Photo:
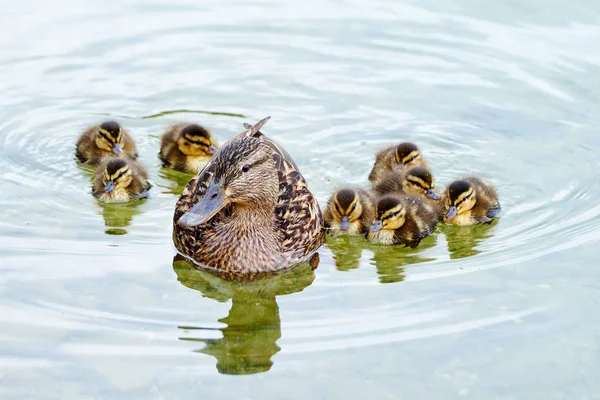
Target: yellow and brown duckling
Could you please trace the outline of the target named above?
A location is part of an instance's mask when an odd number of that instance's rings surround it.
[[[198,173],[208,162],[217,150],[217,144],[208,130],[198,124],[178,123],[169,127],[162,136],[159,157],[165,166],[187,173],[194,174]]]
[[[148,181],[148,175],[146,171],[137,161],[119,157],[106,157],[97,168],[96,174],[93,186],[93,195],[101,201],[108,203],[121,203],[146,197],[151,186]]]
[[[95,125],[88,128],[80,135],[76,145],[76,157],[80,162],[92,165],[98,165],[103,158],[111,156],[126,157],[132,159],[136,159],[138,155],[134,141],[126,130],[122,128],[120,124],[114,121],[105,121],[99,125]]]
[[[442,199],[442,204],[444,208],[444,222],[448,224],[463,225],[470,225],[480,223],[489,223],[501,210],[496,189],[488,183],[477,177],[467,177],[453,182],[448,185]]]
[[[306,261],[314,256],[324,240],[323,219],[318,203],[310,191],[296,164],[284,149],[258,130],[268,121],[268,117],[237,135],[224,144],[199,174],[190,181],[175,207],[173,239],[178,252],[208,268],[207,270],[227,279],[236,279],[250,280]]]
[[[374,214],[374,207],[373,202],[369,194],[365,191],[359,188],[355,188],[345,187],[334,192],[328,201],[324,212],[325,226],[331,234],[340,234],[359,235],[365,233],[368,229],[373,220]]]
[[[407,169],[397,170],[391,171],[384,173],[378,181],[373,183],[372,190],[377,196],[383,196],[388,194],[399,193],[427,198],[433,200],[439,200],[440,196],[435,192],[435,181],[431,172],[425,167],[418,166]]]
[[[419,149],[415,144],[408,142],[404,142],[397,145],[391,146],[380,150],[376,153],[374,165],[368,177],[369,181],[373,182],[377,182],[385,172],[417,166],[427,167],[427,164],[423,158]]]
[[[432,234],[439,219],[436,207],[420,197],[410,196],[396,196],[391,195],[380,198],[377,202],[375,212],[375,219],[367,234],[367,239],[373,243],[388,244],[403,244],[407,247],[416,248],[423,238]]]

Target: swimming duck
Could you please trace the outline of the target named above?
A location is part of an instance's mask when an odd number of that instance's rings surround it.
[[[445,211],[444,222],[448,224],[465,225],[470,225],[480,223],[489,223],[501,211],[501,207],[498,198],[497,192],[493,186],[476,177],[467,177],[462,179],[454,181],[447,186],[442,201]]]
[[[125,156],[131,159],[136,159],[138,155],[135,144],[129,133],[120,126],[120,124],[114,121],[105,121],[99,125],[95,125],[88,128],[80,135],[76,145],[76,157],[80,162],[92,165],[98,165],[103,158],[109,156]]]
[[[159,153],[159,157],[164,165],[180,171],[192,174],[197,174],[207,163],[217,150],[217,144],[208,130],[197,124],[177,123],[168,128],[161,138],[161,145]]]
[[[266,118],[237,135],[224,144],[197,176],[192,179],[177,202],[173,222],[173,238],[176,248],[185,256],[207,267],[209,271],[227,279],[239,279],[250,280],[314,258],[316,251],[324,241],[323,218],[318,204],[292,158],[282,147],[258,131],[270,118]]]
[[[421,197],[433,200],[439,200],[440,196],[435,191],[435,181],[431,172],[425,167],[418,166],[407,169],[389,171],[382,174],[379,180],[372,185],[372,192],[379,196],[383,196],[388,194],[399,193]]]
[[[407,247],[416,248],[423,238],[431,234],[439,220],[435,207],[420,197],[410,196],[397,196],[390,195],[380,198],[377,202],[375,213],[375,219],[367,234],[367,239],[373,243],[388,244],[403,244]]]
[[[373,220],[374,212],[373,202],[369,194],[365,191],[359,188],[355,188],[345,187],[334,192],[328,201],[324,213],[325,226],[332,234],[345,233],[352,235],[357,235],[365,233]]]
[[[93,195],[103,202],[110,203],[120,203],[142,198],[146,197],[151,186],[147,180],[148,174],[141,164],[136,161],[116,156],[114,157],[107,157],[98,165],[93,186]]]
[[[374,165],[369,175],[368,180],[372,182],[378,181],[383,173],[387,171],[391,171],[397,169],[402,169],[417,166],[427,167],[427,164],[423,158],[418,147],[414,144],[409,142],[404,142],[397,145],[391,146],[380,150],[376,153]]]

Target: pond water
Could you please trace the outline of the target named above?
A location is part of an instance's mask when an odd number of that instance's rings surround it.
[[[24,1],[5,4],[0,20],[0,278],[0,399],[260,398],[503,399],[600,399],[599,304],[600,272],[596,271],[600,229],[598,156],[600,115],[600,3],[587,0],[559,1],[322,1],[284,2],[269,0],[229,1],[66,1],[60,2]],[[274,279],[252,284],[231,284],[201,273],[178,259],[170,237],[174,205],[189,176],[161,170],[157,156],[160,132],[171,122],[185,120],[205,123],[221,143],[242,130],[243,122],[253,123],[268,115],[272,117],[263,130],[289,150],[323,207],[333,188],[346,183],[365,184],[377,148],[405,139],[417,142],[433,168],[439,188],[464,173],[479,173],[497,185],[504,211],[493,225],[461,228],[443,226],[415,250],[366,245],[360,238],[330,239],[320,250],[321,265],[314,272],[300,267]],[[131,131],[154,185],[150,199],[130,205],[100,206],[90,194],[90,172],[74,162],[74,144],[80,130],[105,118],[115,118]]]

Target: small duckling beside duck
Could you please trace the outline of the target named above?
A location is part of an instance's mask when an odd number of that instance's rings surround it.
[[[107,203],[121,203],[146,197],[151,186],[148,180],[148,175],[146,171],[137,161],[119,157],[109,157],[104,159],[97,168],[93,186],[93,195],[101,201]]]
[[[449,184],[446,189],[442,200],[442,204],[444,208],[444,222],[448,224],[463,225],[471,225],[481,223],[489,223],[494,219],[501,210],[496,189],[491,185],[479,178],[475,177],[467,177],[462,179],[456,180]]]
[[[126,130],[122,128],[118,122],[112,121],[105,121],[98,125],[91,126],[82,132],[76,144],[76,151],[75,155],[80,162],[92,165],[98,165],[104,157],[112,156],[127,157],[131,159],[136,159],[138,155],[134,141]]]
[[[185,173],[196,174],[205,166],[217,150],[217,144],[208,130],[197,124],[181,123],[177,123],[168,128],[161,138],[161,145],[158,157],[163,163],[163,165]]]
[[[367,239],[373,243],[386,244],[403,244],[407,247],[416,248],[422,239],[432,234],[439,220],[438,214],[435,207],[422,198],[413,196],[399,196],[389,195],[381,198],[377,201],[375,212],[375,219],[367,234]]]
[[[317,201],[308,188],[306,182],[289,154],[278,144],[260,132],[260,128],[267,122],[267,118],[237,135],[224,144],[204,168],[187,185],[176,205],[173,221],[173,242],[180,253],[202,265],[209,267],[207,271],[229,279],[251,280],[303,262],[314,256],[324,240],[323,217]]]
[[[334,192],[328,201],[324,213],[325,227],[331,234],[340,234],[359,235],[365,233],[373,220],[374,214],[374,207],[373,202],[370,196],[365,190],[358,188],[344,187]]]
[[[408,142],[404,142],[397,145],[387,147],[378,151],[375,155],[375,160],[374,165],[367,179],[372,182],[377,182],[385,172],[417,166],[422,166],[427,168],[427,164],[423,158],[419,149],[415,144]]]

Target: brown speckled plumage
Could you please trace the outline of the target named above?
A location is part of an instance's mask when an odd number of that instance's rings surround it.
[[[113,121],[106,121],[101,124],[90,126],[82,132],[76,144],[76,151],[75,155],[80,162],[92,165],[97,165],[101,162],[103,158],[115,156],[120,157],[124,157],[135,160],[138,156],[135,144],[128,131],[123,128],[117,123]],[[114,134],[114,137],[108,134],[109,140],[116,140],[116,133],[115,129],[120,129],[121,135],[120,145],[122,150],[122,154],[117,154],[110,150],[98,147],[97,142],[99,135],[99,130],[101,126],[108,128],[110,132]]]
[[[173,240],[180,253],[223,278],[251,280],[305,261],[320,247],[324,240],[323,219],[319,206],[294,162],[284,149],[259,131],[268,118],[227,141],[199,174],[190,181],[177,203],[174,215],[174,225]],[[236,193],[225,207],[204,223],[189,227],[177,223],[181,217],[201,200],[213,182],[222,186],[225,193]],[[244,172],[246,165],[253,166]]]
[[[459,210],[456,216],[450,219],[444,218],[444,223],[459,225],[471,225],[481,223],[489,223],[501,211],[501,207],[496,189],[492,185],[477,177],[471,176],[454,181],[447,186],[441,201],[443,208],[443,212],[447,213],[451,205],[454,205],[464,194],[473,189],[475,194],[473,207],[464,211]]]
[[[366,238],[373,243],[390,244],[402,244],[412,248],[417,247],[422,239],[432,234],[439,220],[435,207],[430,204],[420,197],[410,196],[395,196],[391,195],[380,198],[377,202],[375,214],[375,219],[382,222],[383,228],[378,231],[369,231]],[[392,223],[398,220],[403,220],[399,226],[391,228],[386,227],[386,223]],[[390,210],[396,210],[395,215],[389,215]]]
[[[367,179],[372,182],[376,182],[380,180],[381,176],[386,172],[395,170],[399,166],[399,162],[396,158],[398,154],[399,158],[403,158],[414,152],[419,155],[417,158],[407,163],[405,167],[408,168],[416,166],[422,166],[427,168],[427,164],[420,153],[420,151],[416,145],[408,142],[404,142],[397,145],[390,146],[382,149],[376,152],[374,165]]]

